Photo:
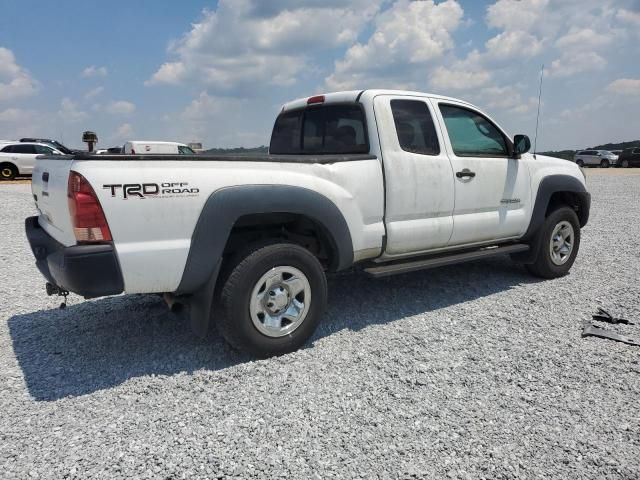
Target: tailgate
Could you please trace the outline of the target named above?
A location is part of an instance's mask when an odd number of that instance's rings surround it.
[[[73,160],[69,159],[58,159],[38,158],[32,174],[32,191],[39,215],[39,224],[45,231],[59,242],[66,246],[74,245],[76,242],[70,217],[67,196],[67,186],[69,174]]]

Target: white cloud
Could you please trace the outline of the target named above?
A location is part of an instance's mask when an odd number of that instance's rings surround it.
[[[524,99],[518,88],[522,87],[516,84],[512,86],[498,87],[494,86],[481,89],[474,97],[476,102],[491,111],[502,111],[519,114],[528,113],[537,107],[537,98],[532,96]]]
[[[607,61],[597,53],[592,52],[580,52],[575,54],[569,53],[564,54],[559,58],[553,61],[548,72],[549,76],[554,77],[566,77],[575,75],[580,73],[603,69],[607,65]]]
[[[27,109],[15,108],[9,108],[0,112],[0,138],[5,139],[16,139],[22,137],[33,135],[35,131],[40,131],[41,123],[44,115],[36,111]]]
[[[9,101],[30,96],[36,93],[38,86],[37,82],[33,79],[27,70],[17,64],[15,57],[12,51],[4,47],[0,47],[0,101]]]
[[[622,78],[614,81],[609,84],[606,89],[609,92],[621,95],[627,95],[640,96],[640,79]]]
[[[498,0],[488,8],[487,15],[487,22],[490,27],[499,28],[506,30],[527,30],[540,22],[545,13],[546,8],[550,5],[550,0],[529,0],[525,2],[518,0]]]
[[[469,90],[478,88],[488,84],[491,79],[491,74],[487,71],[480,70],[476,71],[449,69],[445,67],[437,67],[433,72],[430,78],[430,83],[433,88],[444,91],[449,90]]]
[[[605,31],[596,31],[590,28],[585,28],[571,27],[570,31],[566,34],[560,37],[556,42],[556,47],[562,50],[569,49],[576,50],[574,49],[583,50],[597,48],[607,45],[612,42],[612,33]]]
[[[133,126],[129,123],[123,123],[117,127],[112,136],[110,137],[113,142],[122,141],[122,142],[130,140],[134,137],[135,133]]]
[[[81,75],[86,78],[95,77],[105,77],[108,73],[107,67],[101,66],[100,67],[92,65],[87,67],[82,71]]]
[[[633,11],[622,8],[617,11],[616,15],[616,19],[621,22],[629,24],[636,27],[640,27],[640,12],[636,11]]]
[[[488,40],[485,46],[489,54],[495,58],[504,61],[514,58],[523,58],[535,56],[541,53],[543,49],[543,42],[533,35],[525,31],[518,30],[516,31],[505,31]]]
[[[133,113],[137,107],[132,102],[121,100],[117,101],[112,101],[105,106],[104,109],[107,113],[115,115],[127,115]]]
[[[93,99],[95,97],[99,95],[104,91],[104,87],[103,86],[99,86],[97,87],[92,89],[85,93],[84,98],[87,100]]]
[[[426,64],[440,57],[454,46],[452,34],[459,26],[463,16],[463,10],[455,0],[448,0],[437,5],[431,0],[412,2],[408,0],[399,0],[388,9],[379,14],[375,20],[375,29],[365,44],[357,43],[348,49],[343,59],[335,63],[335,72],[324,80],[329,89],[363,88],[371,84],[373,80],[383,78],[389,74],[397,74],[393,67],[400,66],[410,66],[414,71],[422,69],[424,76]]]
[[[60,108],[57,114],[66,122],[71,123],[75,123],[84,120],[89,117],[87,113],[79,109],[77,103],[73,101],[68,97],[64,97],[61,101]]]
[[[382,0],[328,1],[309,1],[302,5],[298,2],[285,1],[264,3],[258,0],[220,0],[216,10],[204,12],[203,17],[182,39],[173,43],[169,50],[177,58],[160,66],[145,84],[168,84],[175,85],[187,82],[202,83],[211,91],[250,90],[265,85],[287,86],[294,83],[312,68],[307,61],[312,54],[352,43],[371,17],[376,13]]]

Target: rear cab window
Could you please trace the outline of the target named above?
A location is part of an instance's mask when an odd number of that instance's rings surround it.
[[[360,104],[352,103],[344,104],[326,104],[298,109],[281,113],[276,120],[271,139],[269,151],[272,154],[345,154],[369,153],[369,147],[364,109]]]

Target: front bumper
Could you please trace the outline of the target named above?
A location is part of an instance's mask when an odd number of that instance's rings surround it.
[[[26,234],[36,261],[36,266],[48,282],[62,289],[73,292],[86,298],[92,298],[123,293],[124,287],[123,280],[113,245],[109,244],[64,246],[51,237],[38,223],[38,216],[26,218],[25,223]]]

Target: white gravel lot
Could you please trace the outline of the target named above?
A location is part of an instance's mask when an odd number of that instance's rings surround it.
[[[280,358],[256,362],[230,350],[214,332],[204,341],[192,335],[187,324],[171,315],[156,296],[124,296],[85,302],[72,294],[68,310],[57,310],[58,300],[46,296],[23,232],[23,218],[33,214],[29,185],[0,185],[0,477],[5,478],[327,478],[640,478],[640,349],[600,339],[581,339],[581,324],[599,306],[640,323],[640,175],[603,175],[590,172],[589,185],[594,197],[590,223],[583,232],[581,251],[570,276],[552,281],[537,281],[505,257],[374,281],[352,273],[330,279],[330,306],[323,324],[306,349]],[[617,328],[640,339],[640,325]]]

